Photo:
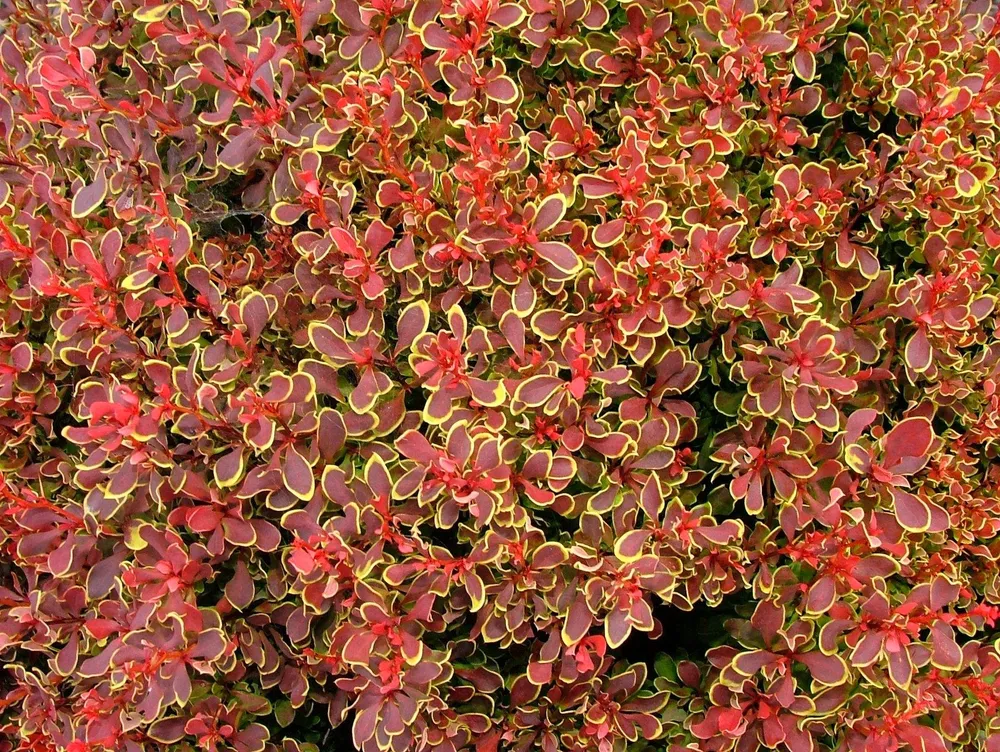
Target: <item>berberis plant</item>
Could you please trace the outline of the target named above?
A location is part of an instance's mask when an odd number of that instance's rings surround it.
[[[987,0],[0,0],[0,752],[895,752],[1000,752],[1000,346],[997,295],[1000,290],[1000,22]]]

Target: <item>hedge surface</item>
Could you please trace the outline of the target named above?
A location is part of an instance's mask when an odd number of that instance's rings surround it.
[[[0,578],[0,752],[529,752],[893,752],[1000,751],[1000,580],[1000,342],[996,336],[1000,235],[1000,23],[988,0],[437,0],[0,0]]]

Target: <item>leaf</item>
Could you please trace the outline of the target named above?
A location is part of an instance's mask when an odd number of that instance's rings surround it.
[[[515,402],[523,403],[528,407],[539,407],[547,402],[565,382],[557,376],[538,375],[521,382],[516,389],[513,397]]]
[[[396,442],[395,447],[403,456],[419,463],[429,463],[438,457],[438,452],[428,441],[422,434],[415,430],[410,430],[403,434]]]
[[[502,104],[510,104],[516,101],[518,96],[518,89],[513,80],[506,76],[500,76],[486,85],[485,92],[488,98]]]
[[[809,653],[798,655],[797,660],[806,666],[815,680],[827,686],[839,686],[848,680],[848,668],[846,662],[838,655],[826,655],[819,651],[814,651]]]
[[[930,366],[932,362],[932,349],[928,338],[925,329],[921,327],[916,332],[908,341],[905,348],[904,354],[907,365],[917,373],[921,373],[927,370]]]
[[[915,495],[898,488],[892,488],[890,492],[893,500],[896,519],[904,529],[910,532],[920,533],[928,530],[931,523],[931,512],[929,507]]]
[[[428,304],[423,301],[416,301],[406,306],[400,314],[396,324],[397,332],[397,343],[394,351],[398,355],[411,348],[414,342],[426,332],[430,318],[430,310]]]
[[[593,622],[593,615],[588,608],[585,600],[581,597],[577,597],[572,603],[563,625],[561,634],[565,645],[574,645],[585,637]]]
[[[226,598],[235,609],[239,610],[246,609],[252,602],[254,598],[254,584],[244,560],[238,559],[236,567],[236,571],[225,587]]]
[[[264,144],[258,138],[257,130],[249,128],[240,130],[238,126],[233,127],[239,132],[229,139],[219,156],[219,162],[228,169],[234,171],[239,171],[258,156]]]
[[[149,737],[159,743],[171,745],[181,741],[185,735],[184,727],[187,722],[187,717],[170,717],[157,720],[150,726],[146,732]]]
[[[472,399],[479,405],[487,407],[495,407],[501,405],[505,400],[507,396],[505,388],[502,382],[498,381],[489,381],[481,379],[470,378],[468,383],[470,388]]]
[[[554,542],[548,542],[538,547],[532,556],[531,564],[533,568],[543,570],[555,568],[568,560],[568,553],[564,547],[558,543]]]
[[[536,233],[541,234],[554,228],[563,218],[567,209],[567,203],[565,197],[559,193],[548,196],[535,207],[535,213],[533,223],[533,228]]]
[[[570,246],[564,243],[556,241],[536,242],[533,247],[538,256],[551,264],[557,269],[568,275],[576,274],[583,266],[580,259]]]
[[[174,7],[174,3],[165,3],[160,5],[147,6],[140,8],[133,12],[133,18],[142,23],[156,23],[164,20],[170,11]]]
[[[241,319],[247,330],[247,338],[252,343],[256,342],[267,325],[277,305],[273,297],[268,297],[259,292],[254,291],[240,303]]]
[[[226,516],[221,521],[221,526],[225,540],[234,545],[248,547],[253,546],[257,541],[257,537],[255,529],[251,523],[245,520],[231,516]]]
[[[627,562],[636,560],[640,558],[644,551],[644,545],[649,536],[649,532],[645,530],[630,530],[618,538],[615,544],[615,555],[620,559]]]
[[[73,197],[71,207],[72,216],[77,219],[86,217],[97,209],[104,201],[108,192],[108,185],[104,170],[99,170],[93,183],[85,186],[76,192]]]
[[[916,416],[905,419],[897,424],[883,437],[882,442],[885,448],[884,465],[889,471],[904,475],[912,475],[924,467],[929,460],[929,453],[935,437],[930,421],[922,417]]]
[[[217,485],[221,488],[224,488],[232,486],[239,482],[243,475],[245,464],[245,459],[242,450],[237,448],[232,450],[216,461],[213,467],[213,475]]]
[[[901,648],[895,651],[888,651],[887,655],[890,680],[903,690],[908,688],[913,674],[913,666],[908,653],[905,649]]]
[[[294,446],[290,446],[285,450],[282,472],[282,479],[286,489],[300,499],[307,501],[313,497],[315,490],[315,479],[312,468],[306,460],[297,450]]]
[[[810,585],[805,603],[806,611],[810,614],[822,614],[828,611],[834,604],[836,597],[836,584],[834,579],[829,576],[822,576],[816,580]]]

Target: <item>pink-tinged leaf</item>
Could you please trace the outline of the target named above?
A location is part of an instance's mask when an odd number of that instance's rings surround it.
[[[462,308],[458,305],[453,305],[447,312],[448,325],[455,339],[460,342],[464,342],[467,336],[468,330],[468,320],[466,315]]]
[[[453,411],[452,400],[448,393],[442,390],[433,393],[430,398],[425,403],[423,415],[425,420],[430,423],[437,425],[442,423],[452,415]]]
[[[938,731],[932,727],[913,722],[902,725],[897,734],[912,750],[922,752],[955,752],[955,747],[950,747],[946,744]],[[992,752],[987,741],[986,752]]]
[[[892,681],[900,688],[905,689],[909,686],[913,672],[913,666],[908,653],[905,649],[901,648],[895,651],[887,651],[889,674]]]
[[[905,348],[905,357],[907,365],[917,373],[921,373],[929,368],[932,362],[932,348],[926,333],[925,329],[921,327],[915,333],[908,341]]]
[[[587,198],[595,199],[608,197],[614,195],[617,191],[617,186],[613,181],[595,176],[585,176],[577,178],[577,183]]]
[[[609,647],[616,648],[623,644],[628,638],[632,630],[632,624],[628,621],[626,613],[619,610],[614,610],[605,618],[605,637]]]
[[[72,633],[66,644],[59,651],[56,656],[53,664],[57,672],[62,676],[70,676],[74,671],[77,665],[79,657],[80,635],[80,631]]]
[[[234,126],[238,133],[229,139],[219,156],[219,160],[227,169],[238,171],[245,167],[257,157],[263,147],[263,143],[258,137],[257,131],[252,128],[240,129]]]
[[[492,407],[499,406],[508,398],[502,382],[498,381],[490,381],[474,378],[470,378],[468,382],[472,398],[478,405]]]
[[[469,573],[465,579],[465,588],[471,602],[471,610],[475,612],[479,611],[485,603],[486,599],[486,594],[485,585],[482,579],[474,573]]]
[[[933,626],[930,633],[932,650],[931,655],[931,661],[936,668],[953,671],[960,669],[963,663],[962,650],[955,640],[953,629],[946,624],[938,623]]]
[[[540,546],[534,553],[531,560],[532,568],[543,570],[555,568],[568,560],[568,553],[564,547],[557,543],[549,542]]]
[[[253,546],[256,542],[256,532],[252,524],[248,521],[235,517],[224,517],[221,522],[222,531],[226,541],[238,546]]]
[[[649,539],[649,532],[645,530],[630,530],[619,537],[615,544],[615,555],[624,561],[633,561],[639,558],[643,554],[646,541]]]
[[[523,403],[529,407],[538,407],[546,403],[565,383],[561,378],[555,376],[539,375],[530,378],[520,383],[515,391],[514,400]]]
[[[929,526],[927,532],[934,533],[947,531],[951,526],[951,517],[947,510],[941,505],[925,499],[924,502],[928,507],[931,517]]]
[[[241,480],[244,472],[244,458],[242,450],[237,448],[230,451],[217,460],[213,467],[213,475],[218,486],[223,488],[235,485]]]
[[[11,365],[17,370],[23,373],[29,371],[32,366],[34,358],[34,352],[31,346],[28,342],[21,342],[14,346],[10,352],[10,357]]]
[[[95,176],[94,182],[79,189],[73,196],[71,209],[73,218],[83,218],[94,212],[104,201],[108,192],[108,183],[103,168]]]
[[[352,738],[355,749],[367,749],[369,745],[365,743],[374,736],[376,732],[376,728],[379,721],[379,714],[376,707],[364,708],[356,712],[352,729]]]
[[[212,661],[219,659],[225,652],[226,647],[228,643],[222,630],[213,628],[200,633],[194,647],[191,651],[190,655],[194,658]]]
[[[96,639],[101,641],[120,630],[121,626],[118,622],[111,619],[98,619],[89,619],[84,623],[85,630]]]
[[[428,464],[438,457],[439,453],[427,440],[422,434],[415,430],[410,430],[403,434],[395,443],[395,448],[405,457],[422,464]]]
[[[593,232],[593,239],[595,244],[601,247],[609,247],[620,241],[624,236],[626,228],[626,221],[620,218],[605,223],[595,228]]]
[[[278,202],[271,208],[271,219],[276,224],[285,226],[289,226],[294,224],[305,215],[307,211],[307,207],[301,205],[282,202]]]
[[[718,524],[713,526],[701,525],[695,534],[696,539],[706,542],[713,545],[724,545],[740,538],[743,533],[743,525],[741,521],[737,520],[725,520]]]
[[[536,242],[533,247],[538,256],[565,274],[576,274],[582,266],[581,260],[569,245],[556,241]]]
[[[233,745],[237,752],[263,752],[267,747],[267,742],[270,736],[268,729],[264,725],[257,723],[253,723],[241,730],[236,738],[234,738]]]
[[[785,626],[785,610],[783,606],[771,600],[761,600],[755,609],[751,618],[751,623],[760,633],[766,643],[773,643],[779,631]]]
[[[591,438],[586,441],[588,445],[606,457],[613,458],[621,457],[630,445],[630,439],[626,434],[618,432],[612,432],[606,436],[598,438]]]
[[[931,515],[929,507],[915,495],[898,488],[892,488],[890,492],[892,496],[896,519],[904,529],[910,532],[924,532],[930,527]]]
[[[910,475],[922,469],[930,459],[928,455],[935,437],[930,421],[922,417],[910,417],[896,424],[882,439],[882,443],[885,448],[884,465],[889,471],[903,475]]]
[[[290,554],[288,560],[289,564],[294,571],[304,575],[308,575],[316,569],[316,563],[312,555],[304,549],[296,548]]]
[[[864,408],[854,412],[848,417],[845,432],[845,443],[850,444],[854,444],[868,426],[869,426],[878,418],[878,412],[870,408]]]
[[[745,497],[745,506],[749,514],[758,515],[764,510],[765,502],[763,492],[762,480],[759,475],[754,473],[743,476],[748,482]]]
[[[775,175],[774,184],[775,194],[787,199],[795,196],[802,187],[802,178],[799,168],[793,164],[786,164],[779,169]],[[780,289],[787,284],[796,284],[801,276],[802,270],[798,265],[795,269],[795,276],[788,280],[780,279],[781,285],[778,284],[779,280],[775,279],[774,287]]]
[[[731,665],[738,672],[744,676],[751,677],[753,676],[764,667],[776,661],[778,656],[763,650],[754,650],[741,653],[734,657]]]
[[[236,571],[225,587],[226,598],[232,606],[238,610],[242,610],[248,607],[253,601],[255,592],[254,584],[244,561],[240,558],[237,562]]]
[[[344,648],[343,653],[344,660],[350,663],[366,665],[371,657],[373,647],[377,639],[377,635],[373,632],[358,632],[350,638]]]
[[[843,659],[837,655],[826,655],[819,651],[814,651],[796,656],[797,660],[806,666],[815,680],[828,686],[837,686],[844,683],[848,676],[848,668]]]
[[[255,545],[258,550],[265,552],[272,552],[278,549],[281,542],[281,535],[277,528],[271,523],[265,520],[259,519],[254,519],[249,522],[254,529],[255,537]]]
[[[94,600],[98,600],[108,595],[115,586],[116,578],[120,576],[122,563],[126,555],[125,551],[119,551],[112,555],[106,556],[89,570],[86,579],[86,589],[88,597]]]
[[[377,40],[373,38],[368,41],[362,49],[359,57],[359,61],[363,70],[368,71],[373,71],[377,69],[382,65],[384,58],[383,50]]]
[[[517,87],[512,79],[506,76],[500,76],[487,84],[485,90],[487,97],[491,100],[504,104],[511,104],[517,99],[518,93]]]
[[[533,230],[539,234],[549,231],[559,223],[565,215],[567,207],[565,197],[560,194],[554,194],[545,198],[537,205],[533,222]]]
[[[575,599],[571,605],[562,628],[562,638],[565,645],[574,645],[586,636],[592,626],[594,618],[588,607],[584,598],[580,596]]]
[[[449,455],[457,461],[463,464],[467,462],[472,455],[473,449],[472,438],[467,429],[465,423],[457,424],[449,431],[446,441],[446,449]],[[495,447],[495,443],[491,442],[491,446]]]
[[[811,614],[821,614],[827,612],[832,606],[836,597],[836,583],[834,578],[829,576],[822,576],[816,580],[810,585],[805,603],[807,611]]]
[[[851,653],[850,663],[857,667],[864,667],[870,665],[876,661],[882,652],[883,638],[881,634],[870,632],[863,634]]]
[[[981,181],[970,171],[960,169],[957,173],[955,181],[956,188],[961,195],[967,197],[973,197],[977,195],[981,189],[982,185]]]
[[[367,413],[374,408],[380,393],[377,382],[374,368],[368,367],[363,367],[360,372],[360,377],[357,384],[348,397],[351,409],[360,414]]]
[[[897,91],[894,106],[901,112],[906,115],[917,116],[921,116],[921,108],[918,97],[911,89],[904,88]]]
[[[298,452],[294,446],[289,446],[285,452],[282,470],[282,478],[285,488],[297,497],[307,501],[311,499],[315,490],[315,479],[312,468],[303,456]]]
[[[128,495],[135,489],[139,481],[139,466],[135,465],[130,462],[126,462],[121,465],[111,474],[106,493],[110,496],[118,498]]]
[[[541,687],[532,684],[529,680],[527,676],[522,675],[515,678],[510,689],[510,695],[512,706],[515,707],[526,705],[534,701],[539,695]]]
[[[515,3],[503,3],[489,15],[489,23],[500,28],[510,28],[519,24],[524,18],[526,14],[524,9]]]
[[[185,725],[188,719],[185,717],[172,717],[157,720],[150,726],[146,732],[150,738],[162,744],[175,744],[183,739],[185,735]]]
[[[503,316],[499,324],[499,329],[503,334],[511,348],[519,359],[524,359],[525,355],[526,333],[526,329],[523,322],[516,312],[512,310],[506,312]]]
[[[774,31],[766,31],[751,35],[749,42],[766,54],[775,54],[787,52],[794,48],[795,44],[795,40],[782,33]]]
[[[811,82],[815,77],[816,73],[816,59],[811,51],[804,49],[799,49],[795,54],[793,58],[793,67],[795,72],[798,77],[807,82]]]
[[[256,342],[266,326],[272,314],[267,298],[259,292],[252,292],[241,304],[241,315],[243,322],[247,329],[247,337],[250,342]]]
[[[415,341],[427,331],[430,317],[430,311],[428,305],[421,300],[410,304],[402,311],[397,322],[397,343],[395,349],[397,355],[409,349]]]

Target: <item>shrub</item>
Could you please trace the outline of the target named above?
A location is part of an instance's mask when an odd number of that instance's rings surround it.
[[[1000,578],[1000,354],[996,305],[1000,240],[1000,23],[988,0],[167,0],[1,0],[0,14],[0,606],[0,752],[327,752],[624,752],[1000,751]]]

